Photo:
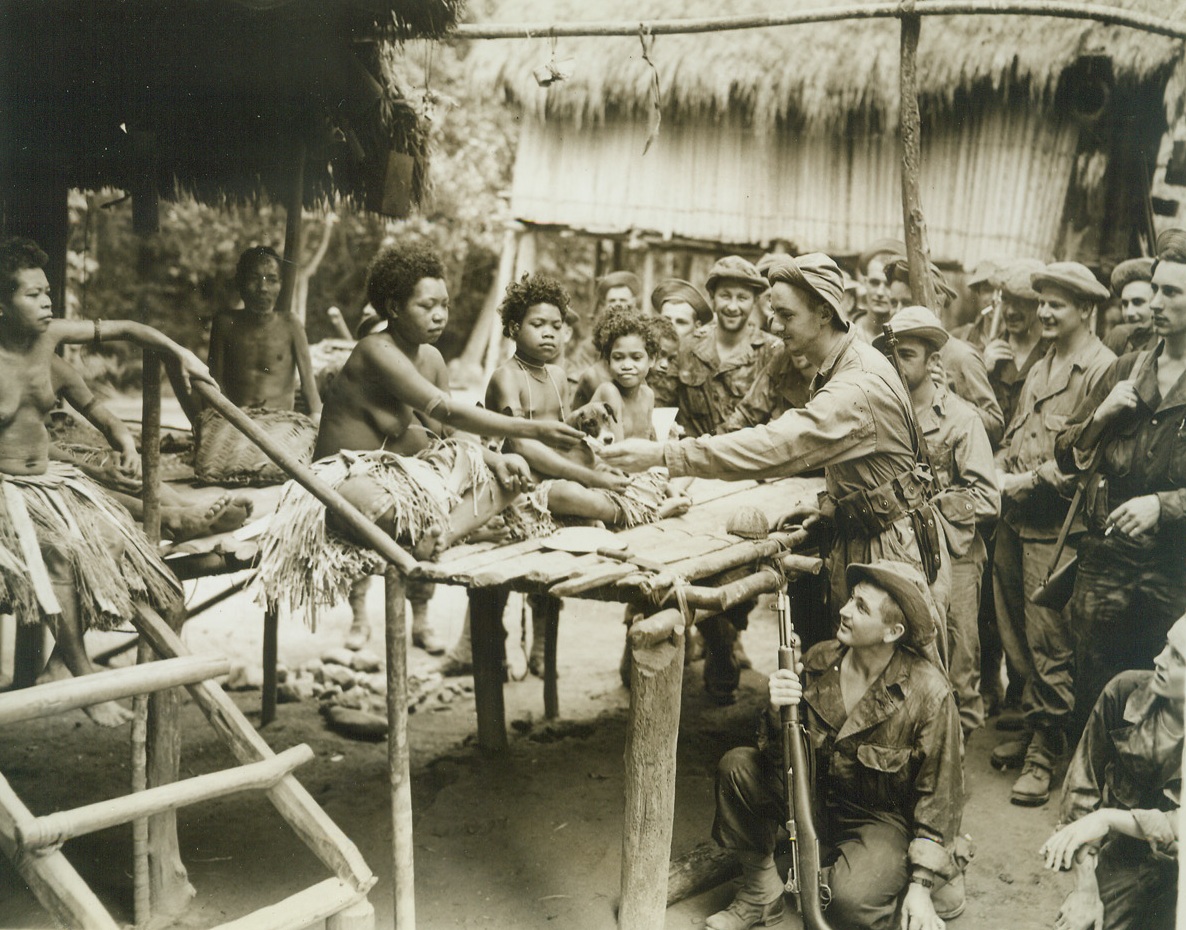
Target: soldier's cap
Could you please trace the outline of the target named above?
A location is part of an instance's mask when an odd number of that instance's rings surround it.
[[[671,278],[661,282],[652,290],[650,301],[656,313],[660,313],[665,302],[685,302],[694,308],[696,322],[702,324],[707,323],[712,317],[712,312],[707,299],[701,291],[691,283],[683,279]]]
[[[996,262],[989,260],[980,260],[965,283],[970,288],[985,286],[997,287],[1001,285],[1001,268]]]
[[[823,300],[832,310],[836,319],[842,319],[841,312],[844,295],[844,282],[841,270],[832,258],[823,253],[815,252],[793,258],[789,255],[781,256],[779,261],[772,263],[766,272],[770,284],[783,283],[805,290]]]
[[[1046,266],[1044,262],[1036,259],[1016,259],[1004,266],[1001,273],[1002,277],[1001,288],[1004,295],[1016,299],[1036,302],[1040,300],[1040,294],[1033,289],[1032,278],[1034,274],[1045,270]]]
[[[628,271],[615,271],[604,275],[597,283],[596,294],[598,306],[603,303],[610,289],[618,287],[628,287],[637,299],[643,292],[641,281],[636,275]]]
[[[1044,270],[1031,275],[1032,286],[1040,295],[1046,288],[1053,287],[1061,288],[1081,300],[1096,303],[1107,300],[1111,293],[1100,283],[1086,266],[1077,262],[1065,261],[1048,264]]]
[[[902,643],[920,650],[935,638],[935,616],[925,578],[917,568],[904,562],[883,559],[870,563],[853,563],[846,568],[846,579],[850,592],[860,581],[866,581],[886,592],[897,604],[905,617],[908,627]]]
[[[869,263],[879,256],[889,256],[902,255],[906,253],[906,244],[900,240],[891,238],[878,239],[858,255],[858,270],[862,275],[867,273]]]
[[[722,282],[729,281],[738,283],[751,289],[757,294],[763,293],[768,287],[767,281],[758,271],[754,264],[740,256],[730,255],[719,259],[710,270],[706,280],[705,288],[711,296]]]
[[[897,255],[886,261],[885,272],[887,284],[891,284],[897,281],[904,283],[911,288],[914,298],[919,300],[920,296],[914,289],[910,277],[909,261],[905,255]],[[956,291],[948,283],[944,274],[932,261],[927,266],[937,292],[948,304],[957,297]]]
[[[1116,265],[1110,276],[1110,283],[1113,294],[1119,296],[1127,285],[1137,281],[1151,282],[1153,265],[1153,259],[1144,257],[1126,260]]]
[[[887,324],[898,338],[910,337],[922,340],[937,350],[948,342],[949,335],[933,312],[923,306],[911,306],[898,311]],[[882,352],[886,351],[886,335],[882,333],[874,338],[873,345]]]

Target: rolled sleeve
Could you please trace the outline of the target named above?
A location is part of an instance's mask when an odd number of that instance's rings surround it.
[[[1176,809],[1170,812],[1158,810],[1131,810],[1133,819],[1149,844],[1152,854],[1158,858],[1176,860],[1178,853],[1178,836],[1177,825],[1180,812]]]
[[[751,427],[727,435],[703,436],[667,444],[664,449],[664,459],[673,476],[690,476],[731,479],[787,477],[872,453],[876,450],[877,429],[868,399],[860,388],[850,383],[834,389],[830,386],[822,390],[802,409],[788,410],[769,424]]]
[[[1186,518],[1186,489],[1175,489],[1175,490],[1156,492],[1161,508],[1159,522],[1164,523],[1181,521]]]

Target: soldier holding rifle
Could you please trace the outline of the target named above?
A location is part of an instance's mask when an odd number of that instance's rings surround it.
[[[963,910],[964,842],[959,839],[963,800],[959,718],[945,675],[923,656],[936,636],[937,615],[921,572],[907,564],[885,560],[866,565],[850,564],[846,575],[853,594],[841,611],[836,638],[810,648],[796,668],[781,668],[769,679],[770,707],[760,721],[757,747],[736,747],[722,758],[717,775],[717,810],[712,833],[719,845],[736,851],[743,869],[743,883],[730,907],[707,919],[709,930],[741,930],[780,923],[784,911],[783,888],[773,856],[779,826],[791,820],[799,846],[801,870],[787,884],[797,884],[808,929],[937,930]],[[785,734],[776,716],[786,706],[802,709],[807,741],[816,751],[816,805],[807,804],[801,783],[788,804],[783,740],[801,738],[794,728]],[[823,869],[811,869],[817,863],[811,807],[822,810]],[[826,907],[821,917],[813,902],[817,896]],[[792,780],[809,775],[793,771]]]

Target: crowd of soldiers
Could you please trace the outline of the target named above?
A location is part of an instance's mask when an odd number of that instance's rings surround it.
[[[665,465],[672,474],[730,479],[779,477],[823,470],[827,488],[818,508],[786,515],[787,521],[829,530],[830,616],[798,672],[776,672],[770,686],[772,707],[803,701],[818,757],[833,843],[831,924],[836,927],[937,927],[964,909],[959,833],[963,742],[990,718],[1010,736],[991,753],[994,767],[1021,769],[1011,788],[1012,803],[1037,807],[1049,801],[1053,773],[1074,754],[1063,788],[1062,828],[1044,848],[1050,867],[1077,870],[1075,887],[1058,915],[1059,927],[1132,927],[1173,926],[1183,690],[1186,576],[1186,230],[1162,234],[1155,257],[1126,260],[1112,270],[1109,289],[1082,263],[1024,260],[982,265],[966,280],[973,318],[950,332],[944,326],[957,292],[933,264],[929,289],[915,286],[902,242],[880,241],[858,257],[852,277],[827,255],[765,255],[756,265],[733,255],[714,264],[702,292],[690,281],[664,280],[650,298],[655,311],[687,324],[667,397],[677,407],[686,438],[662,444],[632,440],[604,453],[609,464],[630,471]],[[708,919],[713,930],[741,930],[778,920],[783,904],[773,858],[776,825],[786,816],[776,754],[733,752],[722,761],[714,837],[740,857],[746,879],[731,907]],[[729,702],[746,657],[737,640],[745,609],[701,626],[707,649],[704,681],[711,696]],[[603,281],[601,296],[641,303],[637,278],[620,272]],[[904,649],[945,671],[947,706],[935,696],[934,679],[900,657]],[[865,615],[879,615],[896,634],[862,639]],[[939,306],[920,307],[925,290],[936,294]]]

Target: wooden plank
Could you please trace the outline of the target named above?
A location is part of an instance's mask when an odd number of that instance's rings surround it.
[[[355,845],[293,776],[286,776],[267,793],[274,806],[315,855],[340,878],[362,891],[370,890],[375,881],[375,877]],[[203,682],[187,688],[211,724],[241,763],[249,763],[276,755],[233,702],[215,683]],[[138,605],[135,625],[160,656],[187,655],[188,651],[177,634],[153,611],[145,605]]]
[[[17,692],[10,692],[0,695],[0,726],[53,715],[103,702],[122,699],[215,678],[228,672],[230,664],[228,659],[215,656],[186,656],[96,673],[66,680],[54,681]]]
[[[413,823],[408,723],[407,625],[404,576],[396,567],[389,567],[385,573],[385,611],[387,679],[388,745],[388,770],[392,823],[392,852],[394,884],[394,910],[396,927],[415,927]]]
[[[365,893],[360,892],[340,880],[331,878],[295,894],[278,903],[261,909],[238,919],[218,925],[214,930],[300,930],[328,919],[337,913],[365,900]]]
[[[490,547],[467,553],[455,560],[447,559],[434,563],[421,563],[421,576],[428,579],[446,582],[465,584],[465,580],[473,571],[498,563],[507,559],[513,559],[539,551],[542,545],[542,539],[534,538],[506,545]]]
[[[75,838],[129,822],[138,817],[146,817],[239,792],[269,788],[297,767],[314,758],[313,751],[304,743],[270,758],[231,769],[214,772],[83,806],[38,817],[31,823],[16,825],[17,842],[25,849],[36,850],[58,845]]]
[[[120,924],[113,920],[99,900],[60,850],[34,856],[23,854],[16,842],[16,825],[34,821],[33,817],[5,779],[0,775],[0,850],[13,864],[41,904],[60,925],[81,930],[120,930]]]
[[[581,595],[607,585],[613,584],[621,579],[639,574],[632,564],[615,563],[609,560],[602,560],[601,564],[579,574],[554,584],[549,589],[548,593],[554,597],[569,597]]]

